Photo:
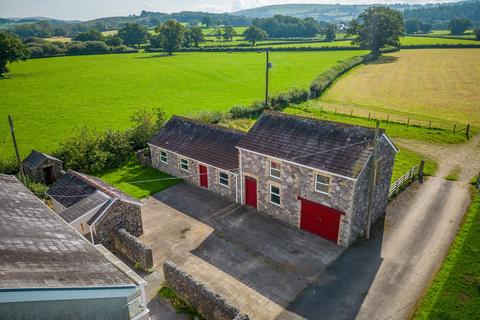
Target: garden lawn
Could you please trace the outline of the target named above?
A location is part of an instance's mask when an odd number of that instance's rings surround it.
[[[167,114],[191,115],[201,110],[226,111],[237,104],[249,104],[264,97],[265,55],[253,52],[243,53],[179,53],[172,56],[142,53],[77,56],[37,59],[9,65],[11,72],[6,78],[0,80],[0,157],[14,157],[10,137],[3,151],[2,144],[8,133],[7,114],[13,114],[21,157],[25,156],[33,149],[50,152],[56,149],[59,143],[75,129],[85,125],[98,128],[126,129],[130,124],[129,118],[134,111],[141,107],[162,107]],[[366,51],[339,51],[335,52],[275,52],[270,55],[272,63],[270,90],[272,94],[282,92],[294,87],[307,88],[315,77],[343,60],[367,53]]]
[[[138,199],[141,199],[161,191],[182,181],[181,179],[172,177],[155,169],[148,167],[144,167],[132,160],[132,161],[121,167],[107,172],[95,174],[100,178],[119,189],[132,196]]]
[[[463,225],[457,235],[449,252],[426,295],[420,303],[419,307],[414,315],[413,319],[480,319],[480,213],[480,194],[477,193],[467,213]]]
[[[318,105],[326,104],[352,107],[356,115],[361,111],[402,116],[406,122],[408,118],[448,124],[453,130],[453,123],[462,124],[464,129],[466,124],[480,125],[480,114],[479,110],[480,92],[478,88],[480,81],[480,49],[423,49],[419,50],[404,50],[386,55],[376,62],[355,68],[339,79],[317,101]]]

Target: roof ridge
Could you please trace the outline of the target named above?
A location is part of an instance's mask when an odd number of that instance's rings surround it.
[[[358,125],[341,122],[316,118],[303,115],[294,115],[276,111],[269,110],[265,110],[262,115],[263,117],[263,114],[267,114],[275,116],[280,116],[288,118],[295,118],[308,120],[312,120],[317,122],[321,122],[328,123],[339,126],[352,127],[356,127],[368,129],[372,131],[376,130],[375,129],[374,127],[370,127],[363,125]],[[381,128],[380,129],[381,131],[385,131],[385,129]]]
[[[67,171],[74,174],[74,176],[75,176],[86,182],[91,186],[111,197],[114,198],[118,197],[110,191],[88,178],[91,177],[93,177],[92,176],[82,173],[70,169]]]
[[[243,131],[225,126],[224,126],[218,124],[210,123],[199,120],[178,115],[174,115],[170,118],[172,119],[176,118],[185,121],[190,122],[196,124],[203,125],[207,127],[209,127],[213,129],[217,129],[233,133],[237,133],[242,135],[246,135],[247,134]]]

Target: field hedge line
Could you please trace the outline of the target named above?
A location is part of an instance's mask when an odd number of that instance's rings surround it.
[[[339,46],[337,47],[211,47],[189,48],[182,48],[177,52],[259,52],[268,49],[271,51],[283,52],[288,51],[334,51],[357,50],[365,50],[364,48],[348,46]],[[145,52],[153,53],[158,52],[164,52],[163,49],[157,48],[145,48]]]

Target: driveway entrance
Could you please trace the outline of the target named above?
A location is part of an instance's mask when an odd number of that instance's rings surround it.
[[[201,188],[185,184],[179,184],[146,199],[142,211],[145,233],[140,239],[153,248],[154,267],[159,273],[158,279],[149,283],[151,293],[157,290],[161,283],[161,269],[165,260],[171,260],[249,315],[251,319],[293,319],[300,319],[301,317],[284,309],[298,294],[311,283],[345,250],[327,240],[291,227],[260,214],[254,209],[231,202]]]

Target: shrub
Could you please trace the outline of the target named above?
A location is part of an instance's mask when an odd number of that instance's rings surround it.
[[[480,28],[477,28],[473,30],[473,32],[477,41],[478,39],[480,42]]]
[[[43,199],[46,198],[46,193],[48,190],[48,186],[45,185],[41,183],[35,182],[29,178],[27,176],[26,178],[26,187],[33,193],[39,197]]]
[[[129,130],[127,132],[131,144],[134,150],[138,150],[143,149],[147,147],[147,143],[150,138],[157,133],[160,128],[162,127],[166,120],[166,115],[160,108],[154,109],[141,108],[132,115],[130,119],[134,126]]]
[[[71,42],[67,47],[67,53],[70,54],[82,54],[85,52],[86,48],[85,42]]]
[[[229,115],[218,111],[200,111],[193,116],[193,118],[202,122],[217,124],[227,119]]]
[[[41,46],[30,46],[26,48],[30,51],[30,56],[33,58],[43,57],[44,55],[44,54],[43,50]]]
[[[104,42],[100,41],[86,41],[85,44],[86,49],[86,53],[106,53],[110,51],[109,48]]]
[[[8,157],[4,158],[0,158],[0,173],[12,175],[16,174],[19,172],[18,167],[18,163],[15,158],[11,157]]]
[[[110,49],[112,53],[134,53],[139,51],[136,49],[130,48],[124,45],[119,45],[121,46],[113,47]]]

